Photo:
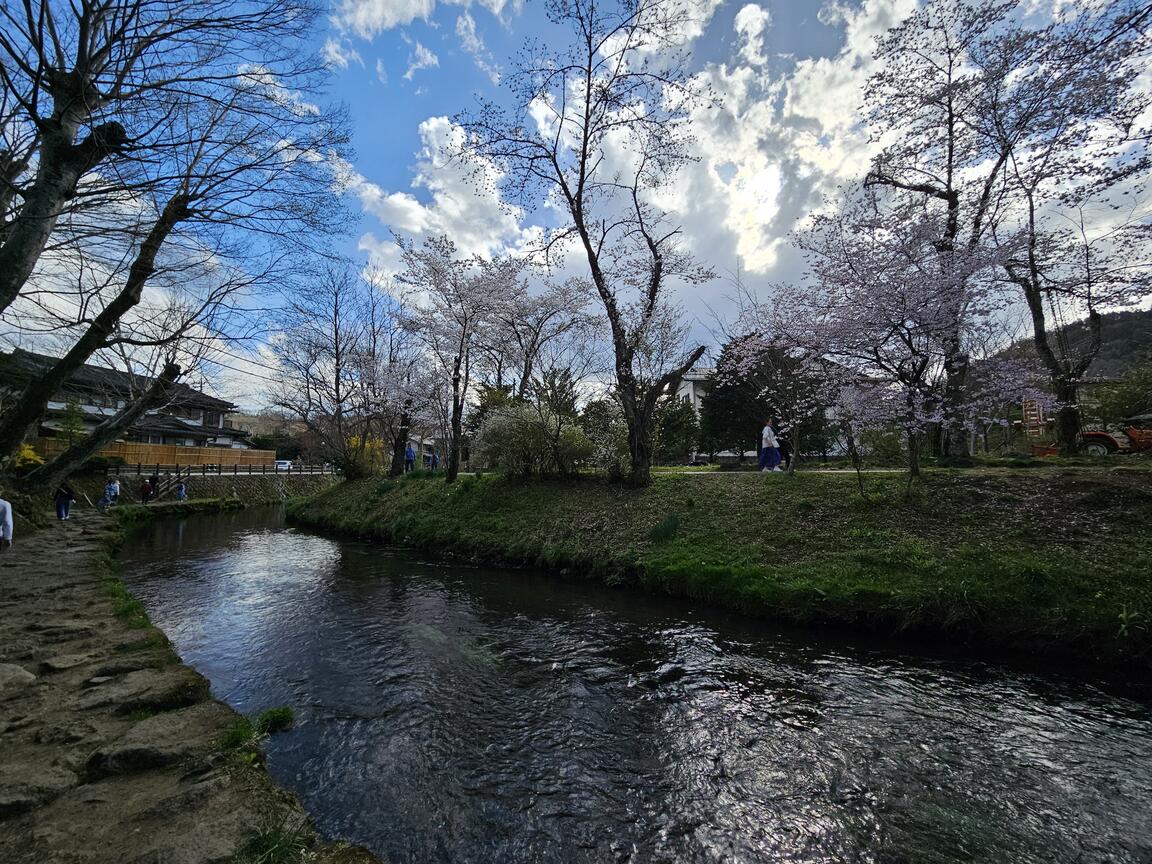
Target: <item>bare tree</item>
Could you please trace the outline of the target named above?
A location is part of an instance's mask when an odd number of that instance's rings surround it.
[[[53,459],[33,471],[22,480],[22,485],[29,489],[39,490],[52,488],[81,467],[83,463],[105,445],[113,441],[135,422],[146,413],[160,407],[169,400],[173,388],[183,371],[171,356],[164,363],[162,371],[154,378],[148,380],[146,388],[134,398],[127,400],[125,406],[102,422],[88,435],[76,441]]]
[[[366,328],[363,287],[349,270],[330,266],[303,290],[296,291],[283,314],[282,332],[272,346],[279,368],[279,382],[272,395],[274,404],[302,422],[319,441],[327,458],[352,479],[370,472],[367,456],[372,436],[372,410],[366,399],[365,372],[373,374],[375,370],[365,370],[364,355]]]
[[[311,86],[323,64],[301,48],[320,9],[309,0],[261,0],[240,4],[222,0],[89,0],[67,3],[56,0],[31,0],[0,5],[0,184],[0,312],[7,308],[23,289],[64,210],[78,212],[171,177],[166,163],[171,150],[183,148],[187,135],[180,113],[185,104],[226,103],[258,79],[288,101]]]
[[[42,253],[17,302],[10,307],[5,319],[22,335],[51,334],[64,355],[44,377],[30,383],[0,417],[0,454],[11,453],[59,386],[96,352],[123,344],[145,346],[195,338],[227,338],[236,328],[224,325],[237,295],[281,281],[294,267],[302,242],[335,229],[331,179],[318,154],[343,144],[342,120],[290,98],[263,73],[235,79],[225,101],[187,99],[167,110],[173,124],[163,162],[166,175],[115,204],[107,200],[102,211],[66,212],[57,222],[52,245]],[[168,314],[157,316],[157,305]]]
[[[511,115],[492,103],[459,118],[468,133],[464,154],[497,164],[506,178],[506,192],[530,205],[543,198],[560,203],[570,221],[549,234],[543,252],[550,255],[574,243],[588,264],[590,277],[608,319],[614,349],[616,386],[628,425],[632,484],[649,483],[652,454],[653,417],[657,403],[702,356],[703,346],[681,354],[666,367],[646,374],[637,369],[640,351],[663,313],[671,281],[699,282],[711,277],[678,246],[679,232],[650,201],[650,192],[671,181],[679,167],[689,160],[688,113],[701,97],[692,84],[678,39],[690,21],[691,7],[679,0],[640,0],[610,4],[587,0],[557,0],[548,7],[551,19],[571,33],[572,43],[560,48],[530,43],[509,80],[517,104]]]

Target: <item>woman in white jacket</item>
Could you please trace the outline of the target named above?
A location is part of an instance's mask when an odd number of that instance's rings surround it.
[[[759,464],[762,471],[780,471],[780,457],[779,444],[773,426],[773,418],[768,418],[761,432],[761,444]]]

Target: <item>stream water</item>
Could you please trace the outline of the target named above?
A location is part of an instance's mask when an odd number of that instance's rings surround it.
[[[912,656],[810,630],[800,632],[655,597],[528,573],[432,563],[398,550],[333,539],[287,527],[277,510],[250,511],[158,524],[130,540],[121,554],[125,580],[186,661],[210,679],[215,695],[246,713],[285,703],[297,708],[296,726],[267,742],[270,771],[299,796],[324,834],[367,846],[390,862],[910,862],[1085,862],[1152,862],[1152,706],[1053,675],[1004,670],[986,664]]]

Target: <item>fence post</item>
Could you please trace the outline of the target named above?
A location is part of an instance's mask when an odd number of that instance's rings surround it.
[[[141,463],[137,463],[137,476],[140,476],[142,473],[142,465]]]

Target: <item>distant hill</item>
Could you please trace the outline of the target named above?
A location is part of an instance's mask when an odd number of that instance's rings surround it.
[[[1119,378],[1143,360],[1152,360],[1152,310],[1107,313],[1102,318],[1102,344],[1100,352],[1088,370],[1087,376],[1093,378]],[[1087,324],[1079,321],[1064,327],[1060,335],[1067,340],[1071,352],[1078,353],[1087,347],[1089,339]],[[1007,356],[1034,355],[1031,338],[1018,341],[1002,353]]]

